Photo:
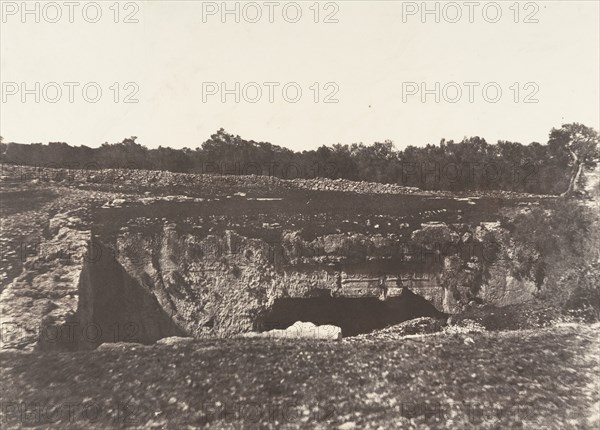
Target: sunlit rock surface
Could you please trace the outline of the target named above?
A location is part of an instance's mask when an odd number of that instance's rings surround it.
[[[25,253],[9,254],[15,266],[0,297],[3,348],[94,348],[105,342],[152,342],[169,336],[218,337],[290,327],[296,320],[341,327],[345,337],[417,317],[455,313],[471,302],[501,305],[523,302],[533,297],[539,285],[531,276],[514,277],[511,238],[501,223],[530,205],[539,205],[542,198],[498,192],[467,198],[400,187],[344,181],[283,181],[270,178],[181,175],[155,172],[155,180],[138,179],[139,172],[111,171],[111,179],[73,176],[70,180],[32,182],[22,178],[4,181],[24,195],[46,193],[35,211],[17,206],[2,219],[16,233],[38,225],[37,248]],[[288,299],[300,300],[286,306],[298,313],[294,320],[277,316],[275,302]],[[356,310],[359,323],[354,326],[343,318],[350,308]],[[21,250],[24,236],[14,233],[15,241],[8,246]]]

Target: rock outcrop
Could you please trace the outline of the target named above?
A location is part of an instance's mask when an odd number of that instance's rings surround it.
[[[34,346],[45,349],[53,349],[65,341],[72,344],[75,334],[75,327],[69,324],[75,322],[79,299],[78,292],[81,273],[89,251],[88,247],[90,236],[89,224],[80,219],[87,217],[83,210],[59,214],[49,221],[50,240],[25,244],[30,254],[24,254],[23,272],[0,295],[0,310],[2,329],[2,348],[28,349]]]
[[[85,177],[85,186],[76,178],[56,180],[55,193],[80,195],[79,187],[123,187],[120,194],[100,192],[76,210],[55,213],[47,222],[47,237],[23,265],[23,272],[9,284],[0,297],[4,348],[94,348],[105,342],[137,342],[149,344],[170,336],[230,336],[265,329],[259,323],[279,323],[284,330],[310,312],[314,324],[339,326],[345,335],[362,333],[416,317],[458,312],[470,301],[502,305],[531,299],[538,287],[531,276],[514,276],[510,235],[500,223],[507,207],[516,210],[528,200],[458,199],[439,193],[418,193],[395,186],[352,183],[348,181],[283,181],[270,178],[212,177],[153,172],[158,179],[143,184],[150,189],[162,190],[153,194],[144,187],[142,194],[129,195],[138,175],[151,172],[111,171],[113,185],[104,177]],[[285,306],[294,306],[299,315],[273,313],[279,300],[289,300]],[[405,303],[407,291],[427,304],[416,311]],[[180,184],[191,177],[208,186],[201,195],[193,186]],[[323,302],[337,308],[335,320],[322,310]],[[343,319],[357,308],[357,326]]]

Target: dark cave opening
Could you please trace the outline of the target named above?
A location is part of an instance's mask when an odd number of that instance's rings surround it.
[[[257,320],[256,331],[266,331],[274,329],[284,329],[292,325],[297,321],[311,322],[317,325],[330,324],[338,326],[342,329],[343,337],[353,336],[369,332],[419,317],[429,317],[445,319],[448,315],[436,309],[429,301],[406,288],[401,295],[381,300],[375,297],[339,297],[325,296],[302,298],[284,298],[276,299],[268,312]]]

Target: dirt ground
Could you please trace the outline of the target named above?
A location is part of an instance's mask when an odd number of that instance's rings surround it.
[[[383,428],[433,429],[454,428],[596,429],[600,424],[600,399],[598,382],[600,350],[599,325],[563,324],[555,327],[531,330],[472,333],[438,333],[377,342],[343,341],[336,342],[254,339],[198,340],[167,345],[139,346],[128,344],[116,344],[105,350],[70,353],[1,353],[2,419],[4,429],[21,427],[73,429],[88,428],[320,428],[324,429]]]

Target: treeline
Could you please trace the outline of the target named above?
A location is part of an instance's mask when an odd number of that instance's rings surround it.
[[[562,129],[553,129],[547,144],[533,143],[526,145],[506,141],[490,144],[480,137],[465,138],[460,142],[442,140],[439,145],[428,145],[424,147],[409,146],[403,150],[396,150],[391,141],[377,142],[371,145],[362,144],[322,146],[316,150],[298,152],[265,142],[248,141],[221,130],[214,134],[198,148],[175,149],[164,147],[149,149],[138,143],[135,136],[114,144],[104,143],[98,148],[70,145],[60,142],[21,144],[14,143],[0,144],[0,162],[60,168],[89,169],[120,168],[163,170],[175,172],[244,175],[248,174],[277,176],[284,179],[324,177],[397,184],[435,190],[450,190],[454,191],[493,189],[545,194],[559,194],[567,189],[578,166],[577,159],[569,149],[572,138]]]

